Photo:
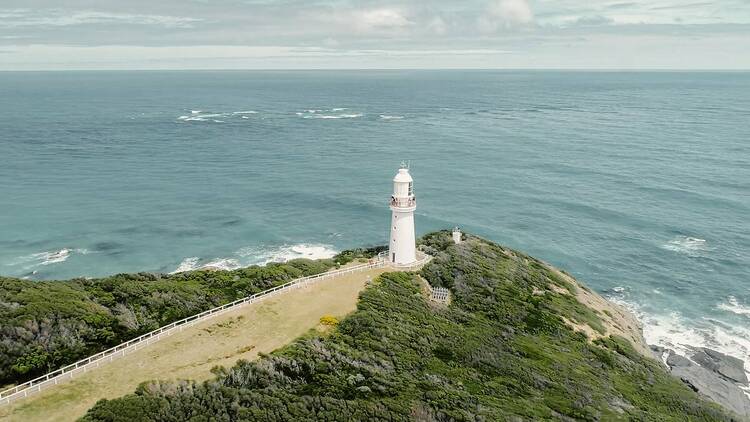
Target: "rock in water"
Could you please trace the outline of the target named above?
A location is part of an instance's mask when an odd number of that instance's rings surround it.
[[[744,369],[744,362],[740,359],[719,352],[711,349],[702,347],[700,348],[694,348],[695,352],[690,358],[701,366],[718,374],[730,380],[744,385],[748,385],[748,379]]]
[[[717,372],[703,367],[684,357],[677,354],[670,350],[666,361],[673,375],[679,378],[694,390],[740,415],[746,417],[750,417],[750,400],[736,383]]]

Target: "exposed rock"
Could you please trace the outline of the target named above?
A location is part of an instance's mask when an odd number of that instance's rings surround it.
[[[670,349],[666,361],[673,375],[679,378],[691,388],[704,396],[744,417],[750,417],[750,400],[736,383],[717,372],[714,371],[697,364],[689,359],[677,354]]]
[[[622,337],[630,341],[636,351],[646,357],[653,358],[653,355],[643,336],[642,327],[636,317],[629,311],[621,306],[609,301],[600,295],[584,286],[571,276],[548,264],[544,264],[552,272],[574,286],[575,298],[581,303],[592,309],[600,317],[605,333],[599,333],[587,324],[579,324],[564,318],[567,324],[577,331],[582,331],[592,340],[613,335]],[[557,293],[570,296],[570,291],[551,282],[548,287]]]
[[[671,368],[680,367],[688,367],[696,365],[688,359],[671,351],[666,360],[667,365]]]
[[[668,365],[665,361],[664,356],[667,351],[665,348],[657,345],[649,345],[650,350],[653,354],[653,358],[655,359],[665,367],[668,369]]]
[[[708,348],[695,348],[695,353],[691,356],[691,360],[703,367],[717,373],[730,380],[740,383],[744,385],[748,385],[748,379],[744,369],[744,362],[740,359],[730,356]]]

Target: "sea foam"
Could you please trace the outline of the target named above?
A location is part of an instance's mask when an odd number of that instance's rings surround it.
[[[678,354],[688,357],[692,355],[692,347],[706,347],[740,359],[745,362],[745,371],[750,378],[750,328],[743,325],[735,325],[714,319],[704,318],[694,320],[686,318],[679,312],[671,312],[667,314],[654,314],[645,312],[642,307],[626,299],[621,295],[606,297],[610,301],[624,307],[634,314],[643,326],[643,334],[647,344],[660,346],[674,350]],[[750,397],[750,388],[746,391]]]
[[[30,269],[39,266],[45,266],[64,262],[74,254],[78,254],[85,255],[90,253],[87,249],[81,248],[64,248],[57,250],[40,252],[19,257],[5,265],[10,266],[20,266],[25,269]]]
[[[736,297],[729,295],[726,302],[720,303],[717,307],[722,310],[730,312],[738,315],[742,315],[750,317],[750,306],[747,306],[740,304]]]
[[[204,122],[225,123],[227,118],[228,119],[234,118],[249,119],[251,115],[259,114],[254,110],[250,110],[227,112],[205,112],[201,110],[190,110],[190,114],[177,116],[177,120],[185,122]]]
[[[297,244],[295,245],[284,245],[272,248],[252,247],[241,248],[230,257],[203,259],[196,257],[185,258],[171,274],[202,269],[209,269],[232,270],[252,265],[262,265],[274,262],[285,262],[296,258],[319,259],[331,258],[338,252],[329,245],[315,244]]]
[[[343,110],[348,110],[348,108],[332,108],[330,109],[309,109],[302,112],[296,112],[295,114],[305,119],[349,119],[361,117],[363,116],[363,113],[352,112],[342,113]]]
[[[190,257],[184,259],[179,265],[176,270],[169,273],[172,274],[183,272],[190,271],[198,269],[198,263],[201,259],[198,257]]]
[[[662,248],[668,250],[692,256],[699,255],[703,252],[708,250],[708,242],[704,239],[686,236],[680,236],[662,245]]]

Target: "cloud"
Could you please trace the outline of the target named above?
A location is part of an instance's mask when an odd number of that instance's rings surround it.
[[[745,0],[475,0],[460,2],[449,0],[387,0],[157,0],[100,1],[84,0],[0,0],[0,48],[9,47],[0,63],[0,68],[157,68],[326,67],[527,67],[603,66],[606,58],[608,67],[635,64],[735,67],[747,65],[750,58],[750,3]],[[665,52],[674,55],[675,62],[666,62]],[[644,53],[632,47],[643,43]],[[627,47],[627,56],[615,50]],[[499,54],[495,51],[512,51],[512,54]]]
[[[448,26],[442,17],[438,16],[434,16],[427,24],[427,29],[430,31],[440,35],[447,33]]]
[[[399,10],[391,8],[374,9],[359,11],[353,13],[353,22],[355,27],[363,31],[397,29],[406,27],[412,25],[412,22]]]
[[[40,11],[33,11],[29,9],[12,9],[0,11],[0,28],[41,27],[58,27],[99,24],[119,24],[154,25],[169,28],[191,28],[193,23],[203,21],[198,18],[171,16],[104,12],[96,11],[82,11],[68,12],[58,9],[51,9]]]
[[[494,32],[500,29],[510,29],[531,23],[534,18],[531,8],[527,0],[496,0],[491,2],[487,9],[487,14],[479,18],[479,29],[484,33]]]

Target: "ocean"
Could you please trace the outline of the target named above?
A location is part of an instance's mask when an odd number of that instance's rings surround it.
[[[296,257],[326,257],[344,248],[387,244],[391,180],[402,160],[410,161],[418,202],[416,221],[418,234],[455,226],[528,253],[563,268],[605,296],[632,309],[640,318],[648,341],[684,351],[685,345],[708,346],[750,362],[750,72],[391,71],[206,71],[74,72],[0,72],[0,271],[2,275],[44,280],[101,276],[122,272],[170,272],[210,265],[230,268]]]

